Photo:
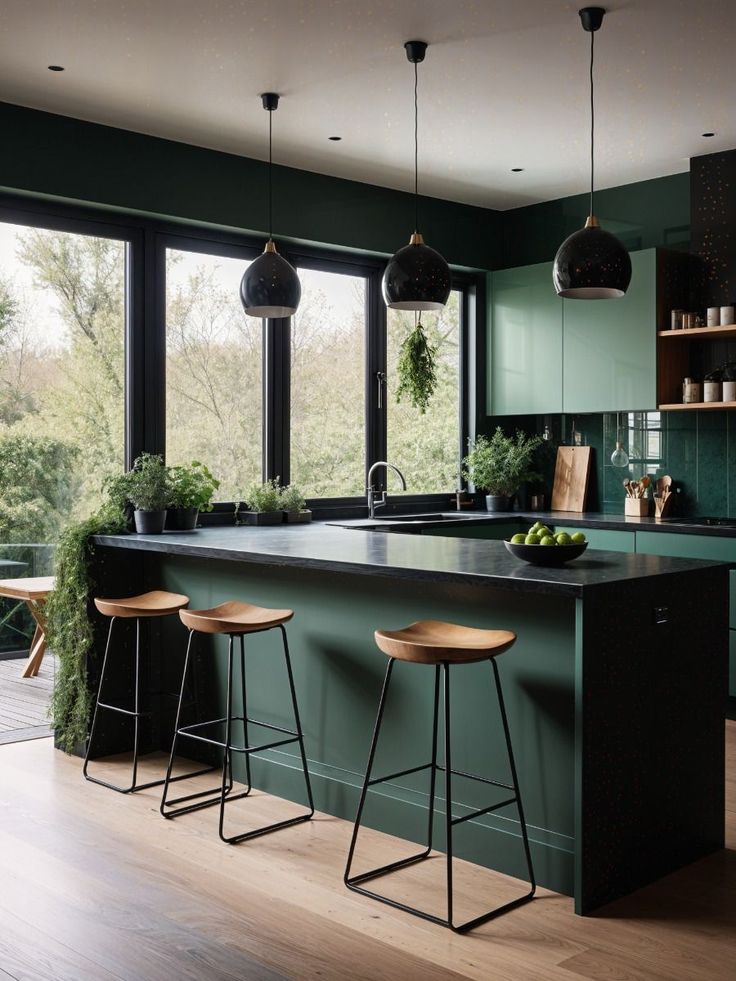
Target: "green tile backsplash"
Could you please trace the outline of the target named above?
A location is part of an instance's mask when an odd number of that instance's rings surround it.
[[[519,427],[529,432],[543,433],[546,424],[553,438],[541,456],[539,467],[544,474],[545,492],[550,495],[554,468],[555,445],[571,443],[573,428],[581,433],[583,442],[595,449],[588,498],[588,510],[623,514],[625,495],[622,482],[627,478],[638,478],[647,473],[654,478],[668,473],[673,479],[677,494],[673,512],[684,516],[703,515],[736,517],[736,415],[728,411],[677,411],[673,412],[632,412],[580,415],[529,416],[495,420],[510,432]],[[620,424],[621,440],[630,459],[628,468],[614,468],[609,461],[617,439],[617,419]]]

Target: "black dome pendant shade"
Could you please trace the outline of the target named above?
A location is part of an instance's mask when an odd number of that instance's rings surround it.
[[[594,34],[601,26],[605,10],[599,7],[587,7],[578,11],[583,27],[591,36],[590,75],[591,136],[591,181],[589,214],[585,226],[568,237],[559,248],[554,261],[553,280],[556,291],[561,297],[588,300],[620,298],[624,296],[629,285],[632,271],[630,258],[627,250],[615,236],[601,228],[593,210],[594,186],[594,98],[593,75],[594,53]]]
[[[411,311],[438,311],[444,307],[450,294],[451,280],[449,266],[440,253],[426,245],[417,228],[418,222],[418,105],[417,94],[418,80],[417,65],[424,60],[427,44],[422,41],[409,41],[404,45],[408,61],[414,65],[415,139],[415,229],[408,244],[391,257],[384,272],[382,284],[383,298],[388,308]]]
[[[277,251],[272,238],[272,113],[278,108],[279,94],[265,92],[261,97],[263,106],[269,113],[269,237],[262,254],[249,265],[242,278],[240,286],[240,297],[246,314],[253,317],[274,319],[289,317],[295,313],[301,297],[301,285],[295,269]]]

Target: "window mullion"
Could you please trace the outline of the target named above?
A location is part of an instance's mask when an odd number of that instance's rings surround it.
[[[386,460],[387,444],[387,423],[386,406],[388,394],[386,385],[387,359],[386,331],[387,327],[386,308],[382,298],[381,289],[382,271],[376,271],[369,276],[366,295],[366,474],[371,465],[378,460]]]
[[[280,478],[282,485],[287,485],[290,480],[290,345],[291,323],[290,317],[263,321],[263,397],[262,401],[263,423],[263,479]]]

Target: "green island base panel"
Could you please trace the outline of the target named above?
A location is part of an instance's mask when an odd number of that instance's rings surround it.
[[[516,645],[499,659],[537,879],[541,885],[574,897],[576,912],[585,914],[724,845],[724,780],[723,700],[726,683],[728,571],[726,565],[598,552],[586,558],[592,575],[616,563],[647,563],[647,574],[596,584],[576,596],[541,590],[527,582],[413,581],[411,569],[359,570],[347,561],[357,532],[331,531],[345,542],[345,571],[307,567],[270,554],[241,561],[215,557],[186,543],[187,554],[170,554],[165,536],[142,544],[139,536],[101,539],[95,552],[99,593],[119,596],[157,587],[187,594],[193,608],[206,608],[231,598],[296,611],[288,631],[316,807],[350,821],[354,818],[386,662],[372,640],[375,628],[395,628],[421,618],[447,619],[480,627],[513,629],[519,636]],[[453,764],[507,782],[508,771],[489,664],[485,662],[452,669]],[[376,775],[426,763],[430,757],[433,669],[403,662],[396,667],[376,762]],[[512,807],[459,825],[454,848],[457,856],[523,878],[525,869],[516,812]],[[246,638],[249,715],[281,725],[291,725],[285,673],[277,631]],[[371,794],[364,821],[372,827],[420,844],[426,831],[429,776],[426,771],[383,786]],[[172,692],[178,688],[187,634],[177,617],[148,625],[155,689]],[[207,718],[224,715],[227,637],[197,637],[195,663]],[[303,788],[293,746],[252,761],[255,787],[300,802]],[[145,738],[151,748],[169,749],[175,701],[162,695]],[[457,541],[415,535],[410,546],[415,566],[447,556]],[[129,749],[131,737],[128,721],[107,715],[100,756]],[[496,790],[456,779],[456,799],[475,809],[494,803]],[[463,542],[477,566],[484,555],[506,562],[502,542]],[[89,662],[89,684],[96,686],[106,625],[100,623],[98,646]],[[128,684],[124,656],[118,656],[112,686],[123,692]],[[441,813],[435,825],[434,848],[443,849],[444,825]],[[268,541],[267,529],[250,530],[249,542]],[[385,547],[407,536],[374,535]],[[132,646],[134,627],[130,627],[117,648]],[[242,756],[235,759],[235,778],[243,779]],[[208,541],[207,530],[187,540]]]

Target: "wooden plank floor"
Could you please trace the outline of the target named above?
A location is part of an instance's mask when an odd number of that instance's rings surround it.
[[[28,981],[279,981],[284,978],[329,981],[458,981],[465,978],[501,981],[713,981],[734,977],[736,941],[736,723],[728,723],[728,848],[610,907],[597,917],[575,918],[570,899],[542,890],[533,902],[463,937],[347,891],[341,881],[351,825],[322,813],[312,822],[234,847],[218,841],[214,809],[167,822],[159,816],[157,789],[127,798],[81,780],[80,761],[54,751],[50,739],[0,746],[0,977]],[[513,894],[519,882],[457,862],[462,913]],[[238,829],[294,812],[294,805],[258,794],[232,806]],[[431,860],[412,872],[412,898],[436,909],[444,864]],[[405,852],[401,841],[368,831],[360,861],[383,861]],[[402,873],[392,881],[395,896],[406,895],[410,880]],[[104,766],[122,780],[121,763]]]
[[[0,744],[28,738],[35,738],[49,734],[48,711],[53,686],[54,670],[54,658],[48,653],[42,663],[38,675],[34,678],[23,678],[22,673],[25,666],[25,659],[0,660]]]

